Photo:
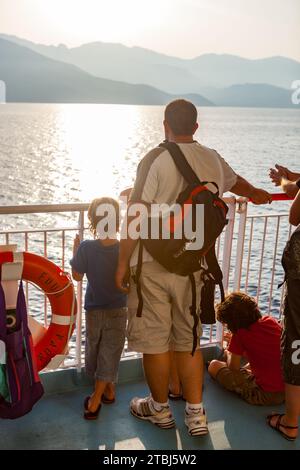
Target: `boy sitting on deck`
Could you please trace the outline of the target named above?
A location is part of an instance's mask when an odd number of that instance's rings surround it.
[[[278,405],[284,402],[284,387],[280,359],[280,340],[282,329],[278,322],[270,316],[262,316],[255,300],[244,293],[232,293],[221,303],[217,307],[217,319],[226,326],[232,334],[229,346],[225,353],[225,362],[214,360],[210,363],[208,370],[211,376],[226,389],[236,393],[248,403],[255,405]],[[241,367],[241,358],[246,358],[249,362],[246,366]]]
[[[92,201],[88,211],[88,216],[90,223],[90,228],[95,240],[86,240],[80,243],[78,234],[74,241],[73,258],[70,262],[72,269],[73,278],[77,281],[81,281],[85,273],[88,281],[85,297],[86,325],[86,342],[85,361],[86,373],[95,380],[95,386],[93,394],[85,399],[84,406],[84,419],[92,420],[97,418],[101,407],[101,403],[110,404],[115,401],[115,395],[114,384],[117,380],[119,363],[124,345],[127,316],[127,296],[119,291],[115,286],[115,272],[118,264],[119,248],[119,242],[117,236],[119,229],[119,205],[116,200],[109,198],[100,198]]]

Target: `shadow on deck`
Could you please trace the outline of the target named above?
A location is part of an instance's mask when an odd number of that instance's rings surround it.
[[[83,400],[90,390],[84,383],[70,391],[47,394],[35,407],[30,414],[16,421],[0,421],[0,449],[61,449],[76,450],[80,449],[133,450],[143,449],[150,450],[162,450],[182,449],[187,450],[266,449],[273,450],[277,449],[300,450],[300,437],[296,443],[289,443],[266,426],[265,417],[273,409],[262,407],[254,407],[246,404],[231,393],[224,391],[206,375],[205,382],[204,397],[209,423],[210,436],[192,438],[188,436],[184,421],[184,402],[172,402],[177,428],[170,430],[162,430],[147,422],[140,421],[129,414],[128,405],[131,398],[135,396],[145,396],[148,389],[142,380],[119,385],[117,392],[117,402],[113,405],[103,405],[99,418],[96,422],[86,422],[82,417]]]

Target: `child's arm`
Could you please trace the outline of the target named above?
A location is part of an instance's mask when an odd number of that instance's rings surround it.
[[[73,245],[73,257],[75,257],[77,253],[80,243],[80,239],[78,234],[76,234]],[[75,281],[80,282],[81,282],[84,276],[84,274],[79,273],[74,270],[72,266],[72,276]]]
[[[232,334],[231,340],[227,350],[227,365],[229,369],[233,371],[237,371],[240,370],[241,366],[241,361],[243,357],[244,353],[244,349],[238,334]]]
[[[128,198],[128,200],[130,196],[133,189],[134,188],[128,188],[124,190],[120,193],[119,197],[122,198],[120,197],[124,198]]]
[[[241,362],[242,356],[236,355],[238,354],[230,353],[227,349],[227,365],[230,370],[236,371],[240,370],[241,366]]]

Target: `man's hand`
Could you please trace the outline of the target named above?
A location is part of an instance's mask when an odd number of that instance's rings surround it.
[[[286,168],[276,164],[275,167],[275,169],[273,168],[270,169],[269,175],[271,180],[276,187],[281,186],[282,178],[289,179],[288,174],[289,176],[289,170]]]
[[[230,191],[237,195],[249,198],[253,203],[258,205],[263,204],[272,203],[272,198],[271,194],[264,190],[255,187],[250,183],[239,175],[237,176],[236,184],[232,187]]]
[[[258,188],[254,188],[253,192],[250,194],[250,198],[253,203],[253,204],[257,205],[266,204],[270,204],[272,201],[272,195],[266,191]]]
[[[291,171],[287,168],[277,164],[276,163],[275,168],[271,168],[269,174],[270,178],[275,185],[276,186],[281,186],[283,178],[284,179],[293,182],[297,181],[300,177],[300,174]]]
[[[73,246],[73,254],[75,255],[78,250],[80,243],[80,238],[78,234],[77,233],[74,239]]]
[[[128,265],[119,263],[115,276],[115,281],[117,289],[126,294],[128,294],[130,289],[129,288],[129,279],[130,275]]]

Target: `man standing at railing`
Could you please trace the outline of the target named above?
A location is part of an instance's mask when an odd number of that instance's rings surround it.
[[[293,234],[286,247],[284,252],[282,261],[285,272],[285,296],[283,318],[283,331],[281,341],[281,359],[285,384],[285,391],[286,409],[285,414],[274,413],[267,418],[268,424],[282,435],[287,440],[294,441],[298,435],[298,428],[300,413],[300,293],[300,185],[300,174],[292,172],[286,168],[276,165],[276,169],[270,169],[270,177],[276,186],[281,185],[282,189],[290,196],[295,198],[291,208],[289,220],[291,224],[298,227]]]
[[[191,316],[192,290],[189,278],[170,273],[158,263],[144,249],[143,256],[143,265],[140,282],[143,300],[143,310],[142,317],[137,317],[134,311],[129,312],[128,339],[130,349],[143,353],[143,365],[151,396],[146,398],[134,398],[130,405],[132,414],[140,419],[147,420],[163,428],[169,428],[176,425],[168,402],[168,394],[170,370],[170,350],[172,349],[186,401],[185,423],[191,436],[208,434],[207,422],[202,400],[203,362],[200,346],[201,326],[199,321],[197,348],[195,355],[190,355],[193,348],[193,317]],[[166,140],[178,144],[188,163],[200,180],[216,182],[221,196],[225,192],[230,191],[237,195],[251,198],[254,203],[259,204],[269,203],[272,199],[268,192],[256,188],[234,172],[216,151],[207,148],[194,141],[193,136],[198,128],[197,117],[197,110],[193,104],[184,100],[177,100],[166,106],[164,124]],[[171,205],[175,203],[179,194],[186,186],[186,182],[177,169],[169,151],[160,147],[150,151],[140,162],[134,188],[129,203],[164,204]],[[127,291],[125,284],[129,266],[134,274],[137,263],[138,241],[129,237],[121,239],[119,263],[116,278],[117,288]],[[133,220],[128,216],[128,225]]]

